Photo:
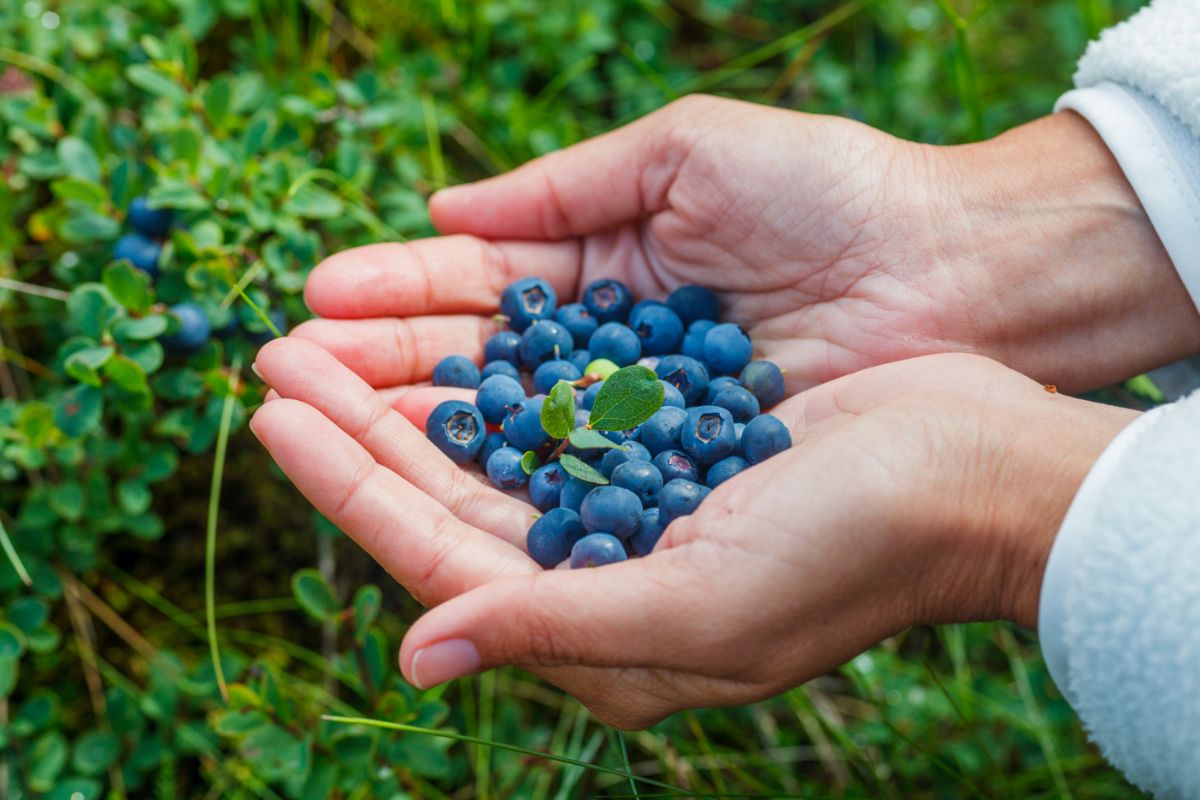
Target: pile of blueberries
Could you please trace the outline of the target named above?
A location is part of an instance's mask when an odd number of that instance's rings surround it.
[[[174,223],[174,215],[170,209],[152,208],[145,196],[132,199],[128,211],[127,220],[133,230],[121,236],[115,243],[112,253],[114,260],[126,260],[135,268],[145,273],[153,280],[158,277],[163,244]],[[174,353],[189,353],[199,349],[208,341],[214,330],[208,316],[200,305],[189,301],[172,305],[168,310],[177,322],[174,332],[161,338],[163,345]],[[243,332],[252,343],[262,345],[273,336],[261,323],[255,323],[254,328],[246,328]],[[232,314],[229,323],[216,331],[218,336],[227,337],[239,332],[239,320]],[[269,314],[274,325],[282,332],[286,327],[286,321],[281,311],[275,309]]]
[[[444,358],[433,371],[433,385],[477,389],[474,404],[453,399],[439,404],[427,418],[427,437],[457,464],[478,463],[498,489],[526,491],[540,512],[527,536],[529,554],[546,569],[568,560],[572,568],[597,566],[649,554],[671,521],[693,512],[716,485],[792,446],[789,429],[776,417],[763,413],[786,397],[782,371],[772,362],[752,359],[752,341],[738,325],[719,322],[720,301],[708,288],[691,285],[678,288],[665,299],[635,302],[627,285],[607,278],[588,285],[580,302],[558,306],[554,289],[543,279],[528,276],[513,283],[502,293],[500,310],[511,329],[494,334],[485,344],[483,369],[461,354]],[[544,409],[565,397],[573,406],[577,430],[568,439],[546,431]],[[591,430],[595,408],[613,409],[623,402],[633,424],[628,430]],[[630,388],[643,374],[659,400],[636,405]],[[602,396],[608,384],[619,397]]]

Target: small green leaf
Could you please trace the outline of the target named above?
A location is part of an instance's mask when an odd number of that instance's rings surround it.
[[[167,330],[169,322],[166,315],[157,314],[140,318],[129,318],[118,320],[113,326],[112,333],[118,341],[124,342],[153,340],[160,336]]]
[[[0,622],[0,658],[17,658],[24,652],[26,642],[24,633],[17,627],[7,622]]]
[[[71,762],[75,770],[86,775],[99,775],[114,763],[120,751],[119,741],[113,733],[96,730],[83,735],[75,743]]]
[[[83,283],[74,290],[67,302],[67,309],[71,319],[82,334],[99,341],[108,324],[122,313],[121,307],[106,287],[96,283]]]
[[[126,76],[132,83],[153,95],[168,97],[178,101],[186,99],[187,95],[183,87],[175,80],[154,67],[146,64],[133,64],[126,69]]]
[[[120,227],[117,221],[101,213],[88,209],[79,209],[66,218],[59,227],[59,233],[65,241],[73,243],[88,243],[98,241],[109,241],[115,239],[120,232]]]
[[[99,424],[103,408],[103,393],[99,388],[80,385],[73,388],[64,393],[55,404],[54,413],[55,425],[70,437],[78,437],[90,432]]]
[[[106,363],[104,369],[105,374],[111,381],[125,390],[132,393],[139,393],[147,391],[149,387],[145,372],[139,364],[131,359],[124,356],[117,356]]]
[[[589,427],[599,430],[621,431],[633,428],[649,419],[662,405],[664,398],[664,388],[654,372],[643,366],[634,365],[620,369],[605,380],[595,399],[589,421]]]
[[[623,446],[610,440],[597,431],[581,427],[571,431],[569,436],[570,444],[579,449],[613,449]]]
[[[97,372],[116,354],[114,348],[110,346],[96,346],[77,351],[67,358],[64,367],[68,375],[83,383],[97,387],[102,385]]]
[[[83,485],[75,481],[69,481],[52,488],[49,494],[49,502],[54,511],[62,518],[69,521],[77,521],[82,518],[86,501]]]
[[[1148,375],[1143,374],[1130,379],[1125,382],[1125,388],[1132,393],[1138,396],[1156,403],[1161,403],[1165,402],[1165,396],[1161,390]]]
[[[54,181],[51,185],[52,192],[61,199],[71,201],[76,201],[98,211],[103,209],[108,200],[108,193],[100,184],[86,178],[71,176]]]
[[[371,624],[377,619],[380,612],[382,600],[380,589],[371,583],[363,586],[356,592],[353,605],[354,611],[354,621],[355,637],[357,641],[362,642]]]
[[[153,297],[148,274],[135,268],[125,260],[110,263],[104,270],[102,279],[103,283],[114,299],[128,310],[139,314],[149,310]]]
[[[126,513],[132,515],[141,514],[148,510],[151,504],[152,496],[150,491],[146,484],[139,480],[125,479],[117,483],[116,494],[121,509]]]
[[[293,592],[301,608],[313,618],[319,621],[329,620],[340,612],[340,606],[332,589],[322,575],[314,569],[306,568],[298,571],[294,574],[292,581]]]
[[[92,182],[97,184],[101,182],[101,165],[98,157],[91,145],[78,137],[68,136],[59,141],[57,145],[57,154],[68,176]]]
[[[536,452],[532,451],[526,451],[523,455],[521,461],[522,470],[528,475],[532,475],[541,465],[541,461]]]
[[[344,212],[344,204],[338,196],[327,190],[313,183],[306,183],[298,189],[295,195],[289,199],[285,206],[285,210],[302,217],[313,219],[333,219],[341,216]]]
[[[570,454],[565,454],[559,459],[563,467],[571,476],[587,482],[602,485],[610,483],[604,475],[582,460]]]
[[[201,191],[185,181],[163,179],[150,190],[147,196],[151,206],[155,208],[168,208],[182,210],[209,210],[213,204]]]
[[[541,416],[542,428],[555,439],[566,439],[575,426],[575,414],[574,391],[568,382],[560,380],[556,383],[542,407]]]

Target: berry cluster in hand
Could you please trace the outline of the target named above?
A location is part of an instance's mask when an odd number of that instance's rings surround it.
[[[426,421],[427,437],[457,464],[477,463],[501,490],[525,490],[540,512],[527,535],[528,552],[542,566],[594,567],[650,553],[671,521],[693,513],[716,486],[791,446],[790,430],[777,418],[764,412],[786,396],[782,371],[773,362],[753,359],[753,343],[738,325],[719,322],[720,303],[714,293],[701,286],[680,286],[664,301],[635,299],[627,286],[612,279],[598,280],[585,289],[581,302],[558,306],[555,290],[543,279],[528,276],[513,283],[502,294],[499,310],[511,329],[494,334],[485,344],[483,368],[461,355],[446,356],[433,370],[433,385],[477,390],[474,403],[454,399],[437,405]]]

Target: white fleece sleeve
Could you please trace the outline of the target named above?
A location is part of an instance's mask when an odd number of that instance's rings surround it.
[[[1082,719],[1083,724],[1104,755],[1135,784],[1161,798],[1200,798],[1200,391],[1179,402],[1150,411],[1126,428],[1110,445],[1089,473],[1071,506],[1051,552],[1042,587],[1039,627],[1043,650],[1053,678]]]

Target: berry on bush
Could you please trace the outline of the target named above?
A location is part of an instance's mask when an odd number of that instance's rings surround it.
[[[151,209],[146,197],[136,197],[130,203],[128,211],[128,220],[130,224],[137,233],[149,238],[162,238],[168,234],[173,218],[172,212],[168,209]]]
[[[114,260],[127,260],[136,268],[147,273],[152,277],[157,277],[159,270],[159,261],[162,249],[159,243],[139,233],[122,235],[114,244],[113,255]]]
[[[199,349],[207,342],[212,332],[210,322],[204,311],[197,303],[185,302],[171,306],[170,313],[177,321],[178,329],[162,339],[163,346],[178,353],[188,353]]]

